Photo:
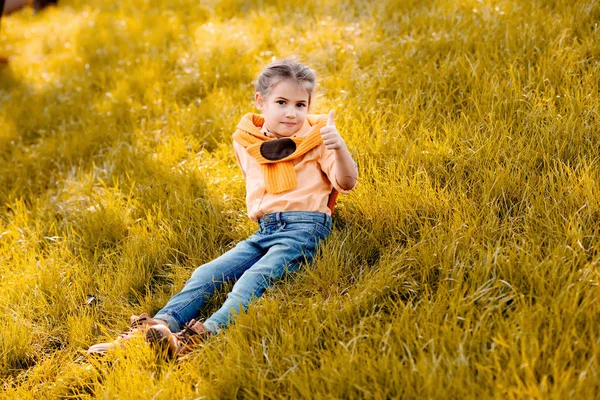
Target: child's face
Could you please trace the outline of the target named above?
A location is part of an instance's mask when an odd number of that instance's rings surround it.
[[[289,137],[293,135],[301,129],[305,121],[308,110],[309,102],[309,94],[307,90],[297,85],[289,80],[283,80],[273,87],[268,96],[264,97],[258,92],[255,95],[255,101],[257,108],[261,110],[265,123],[264,127],[271,133],[278,137]]]

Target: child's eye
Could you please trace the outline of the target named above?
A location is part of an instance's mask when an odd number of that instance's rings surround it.
[[[285,101],[281,100],[279,100],[278,99],[277,104],[282,105],[286,104],[285,103]]]
[[[298,103],[297,106],[301,108],[304,107],[305,107],[307,106],[303,103]]]

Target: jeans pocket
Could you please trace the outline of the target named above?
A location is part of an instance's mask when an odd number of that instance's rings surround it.
[[[327,238],[330,234],[330,229],[319,223],[314,224],[312,233],[311,233],[307,242],[305,245],[305,248],[312,253],[313,257],[318,251],[320,246]]]
[[[314,234],[320,238],[322,240],[326,239],[330,234],[331,233],[331,229],[326,226],[319,223],[317,223],[315,227],[315,229]]]

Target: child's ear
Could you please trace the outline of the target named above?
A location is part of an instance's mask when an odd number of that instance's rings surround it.
[[[255,101],[255,105],[258,109],[262,111],[263,110],[264,102],[264,98],[260,92],[256,92],[254,97]]]

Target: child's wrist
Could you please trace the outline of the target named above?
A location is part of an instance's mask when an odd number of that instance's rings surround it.
[[[343,140],[339,147],[335,149],[336,154],[339,154],[341,152],[347,152],[349,155],[349,151],[347,147],[347,146]]]

